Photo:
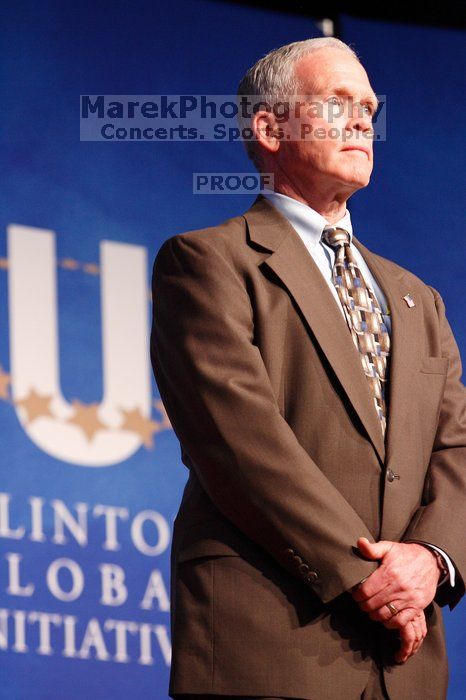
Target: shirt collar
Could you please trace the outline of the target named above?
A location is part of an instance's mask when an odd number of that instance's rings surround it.
[[[344,216],[334,224],[330,224],[325,218],[309,206],[290,197],[274,191],[262,192],[265,198],[269,200],[278,211],[287,218],[290,223],[300,236],[305,238],[315,246],[320,242],[323,230],[327,225],[337,226],[345,229],[350,235],[350,242],[352,239],[352,227],[350,213],[347,208]]]

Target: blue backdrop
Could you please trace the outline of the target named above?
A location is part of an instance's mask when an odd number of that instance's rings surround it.
[[[245,70],[266,51],[292,41],[321,35],[312,20],[219,2],[174,0],[162,9],[155,2],[63,2],[59,1],[3,3],[0,119],[4,177],[0,194],[0,409],[1,436],[0,531],[0,699],[14,700],[148,697],[166,699],[170,651],[168,608],[168,571],[170,531],[186,476],[175,440],[148,367],[149,283],[152,260],[164,239],[178,232],[210,225],[247,209],[253,198],[242,195],[211,197],[192,194],[192,172],[244,172],[252,169],[240,144],[205,142],[80,142],[79,94],[127,95],[162,94],[232,94]],[[359,238],[370,248],[406,266],[440,291],[463,355],[466,344],[461,298],[465,272],[462,215],[461,158],[465,146],[459,118],[464,100],[464,36],[461,32],[342,18],[342,39],[354,45],[367,69],[376,92],[387,96],[387,140],[376,145],[376,163],[371,185],[351,200],[352,223]],[[449,700],[464,698],[465,601],[446,616],[451,672]]]

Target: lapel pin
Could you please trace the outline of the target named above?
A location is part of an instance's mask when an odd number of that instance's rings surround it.
[[[403,298],[409,308],[411,308],[415,307],[415,303],[410,293],[407,293]]]

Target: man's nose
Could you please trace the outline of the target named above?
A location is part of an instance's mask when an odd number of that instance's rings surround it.
[[[348,106],[347,123],[348,128],[364,131],[372,130],[373,128],[371,114],[367,112],[364,105],[356,102]]]

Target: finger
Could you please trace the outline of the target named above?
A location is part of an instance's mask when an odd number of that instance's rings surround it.
[[[366,576],[360,580],[357,584],[354,585],[351,589],[352,592],[356,592],[359,588],[359,587],[363,585],[365,581],[369,578],[370,574],[367,576]]]
[[[410,623],[412,627],[414,635],[414,638],[410,656],[413,656],[417,651],[420,645],[422,637],[421,634],[421,629],[418,620],[418,618],[414,618]]]
[[[362,583],[359,584],[352,592],[353,598],[359,603],[367,600],[375,595],[392,583],[387,576],[385,567],[381,565]]]
[[[423,610],[416,619],[418,627],[419,633],[419,642],[416,651],[421,647],[427,634],[427,628],[425,616]]]
[[[425,615],[423,612],[422,617],[422,623],[423,638],[424,640],[427,635],[428,631]]]
[[[362,603],[358,606],[364,611],[367,612],[371,620],[380,622],[384,624],[395,618],[406,608],[406,604],[399,600],[390,598],[389,602],[397,609],[398,613],[394,613],[388,608],[386,602],[380,607],[375,607],[371,605],[372,599],[366,603]],[[402,625],[396,625],[397,627]]]
[[[425,634],[424,629],[426,629],[425,624],[425,619],[424,612],[421,611],[413,620],[412,622],[416,636],[416,641],[414,647],[413,653],[416,654],[421,647],[426,635]]]
[[[424,609],[430,600],[419,588],[410,588],[402,582],[392,579],[386,585],[382,587],[371,596],[364,597],[364,593],[367,593],[367,589],[361,589],[352,596],[362,610],[369,613],[384,609],[385,606],[393,605],[399,610],[406,608]]]
[[[400,632],[402,642],[400,649],[395,656],[395,660],[401,663],[403,663],[417,652],[422,645],[427,633],[427,629],[424,612],[420,610],[418,613]]]
[[[400,629],[408,625],[411,620],[419,614],[419,609],[410,607],[402,610],[396,615],[387,620],[383,623],[386,628],[391,629]]]
[[[415,607],[400,596],[392,584],[388,584],[387,586],[368,599],[360,601],[358,601],[359,607],[364,611],[370,614],[380,611],[383,616],[383,620],[390,618],[394,613],[389,610],[388,604],[392,604],[399,611],[407,607]]]
[[[373,544],[365,537],[358,538],[357,545],[359,550],[366,558],[374,560],[381,559],[389,552],[395,543],[391,541],[386,541],[382,540]]]
[[[395,655],[395,660],[400,663],[405,663],[411,655],[414,644],[415,636],[413,625],[409,622],[407,625],[400,630],[401,645],[399,650]]]
[[[395,655],[395,660],[400,663],[404,663],[409,657],[413,644],[414,636],[414,632],[411,625],[408,623],[400,632],[400,648]]]
[[[413,656],[419,649],[422,644],[423,640],[422,623],[419,615],[418,617],[414,618],[411,623],[413,626],[415,634],[415,639],[412,651]]]

